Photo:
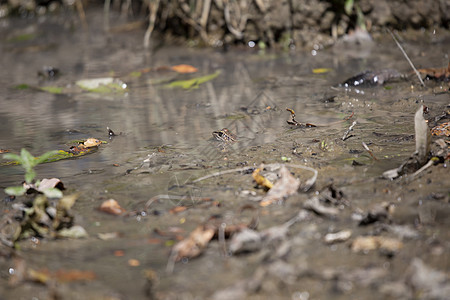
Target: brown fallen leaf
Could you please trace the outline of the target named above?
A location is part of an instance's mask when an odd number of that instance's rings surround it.
[[[183,258],[192,258],[200,255],[213,237],[215,233],[216,229],[211,226],[205,225],[200,225],[190,233],[189,237],[186,238],[175,245],[172,250],[173,255],[175,255],[175,261],[179,261]]]
[[[440,81],[446,81],[450,80],[450,62],[449,62],[447,67],[437,68],[432,68],[418,69],[417,71],[427,76],[431,79],[437,80]]]
[[[168,211],[172,214],[176,214],[187,210],[189,208],[185,206],[176,206]]]
[[[128,265],[132,267],[136,267],[141,265],[140,264],[139,260],[135,259],[129,259],[128,261]]]
[[[253,171],[252,176],[256,183],[261,186],[267,189],[271,189],[273,187],[273,183],[271,182],[266,178],[260,174],[261,170],[261,168],[258,168]]]
[[[125,212],[127,211],[121,207],[116,200],[112,199],[110,199],[105,201],[104,201],[99,208],[99,210],[110,214],[116,215],[120,215]]]
[[[194,73],[198,71],[198,69],[192,66],[184,64],[179,64],[181,65],[176,65],[171,67],[172,70],[175,71],[179,73]]]
[[[284,166],[282,166],[279,172],[280,178],[269,191],[260,203],[260,206],[267,206],[275,202],[280,201],[291,195],[296,194],[301,182],[296,177],[292,176],[288,169]]]
[[[71,270],[60,270],[52,272],[47,269],[36,270],[29,268],[27,274],[29,280],[45,284],[51,280],[55,280],[62,283],[62,282],[85,281],[90,281],[95,279],[96,275],[93,271]]]
[[[82,281],[90,281],[96,279],[96,275],[93,271],[71,270],[59,270],[53,273],[53,277],[59,282],[63,282]]]
[[[391,253],[395,253],[403,247],[403,243],[396,239],[379,236],[359,236],[352,242],[351,247],[352,252],[367,252],[367,251],[379,249],[386,252]]]

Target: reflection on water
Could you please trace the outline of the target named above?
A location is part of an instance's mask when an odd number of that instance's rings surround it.
[[[408,68],[400,58],[400,53],[395,47],[378,49],[376,57],[356,58],[327,51],[323,51],[314,56],[309,53],[261,53],[239,50],[224,53],[218,50],[198,50],[174,47],[161,49],[150,56],[135,41],[137,33],[119,36],[109,39],[92,24],[89,34],[78,31],[73,32],[45,23],[31,27],[36,37],[29,42],[2,42],[1,95],[0,115],[3,123],[0,135],[0,146],[17,153],[23,146],[36,155],[52,149],[64,149],[66,141],[90,137],[107,139],[106,126],[122,133],[121,142],[112,143],[95,158],[87,157],[72,166],[80,173],[85,164],[94,164],[100,158],[103,163],[119,162],[128,159],[132,152],[154,146],[171,145],[179,147],[193,148],[205,146],[213,131],[226,127],[239,136],[239,147],[262,144],[273,141],[285,130],[289,113],[285,112],[286,106],[295,109],[299,121],[323,124],[346,115],[355,107],[370,107],[374,101],[391,101],[398,97],[395,91],[379,91],[375,94],[371,91],[348,96],[348,102],[333,102],[333,96],[339,93],[329,88],[345,78],[368,68],[383,66],[404,70]],[[103,77],[113,74],[123,75],[147,67],[171,66],[177,64],[189,64],[198,68],[200,76],[221,70],[219,77],[192,90],[171,89],[153,83],[165,74],[150,72],[138,78],[128,77],[129,92],[122,95],[95,95],[89,94],[55,95],[34,90],[18,90],[11,87],[21,84],[69,86],[79,79]],[[54,81],[42,81],[36,74],[47,64],[61,69],[62,76]],[[333,68],[332,73],[312,75],[312,69],[319,67]],[[41,51],[34,51],[33,45],[56,45]],[[370,111],[371,118],[380,115],[387,121],[385,113]],[[23,21],[11,20],[9,26],[22,25]],[[60,176],[72,174],[73,168],[69,173],[62,168]],[[13,33],[20,34],[22,27],[18,26]]]
[[[314,53],[263,53],[246,50],[233,50],[225,53],[219,50],[189,49],[178,47],[162,48],[149,55],[138,42],[140,31],[110,37],[101,30],[101,19],[92,19],[89,32],[69,30],[63,18],[55,16],[45,22],[29,25],[23,20],[8,19],[1,29],[4,39],[1,44],[0,97],[0,116],[3,124],[0,133],[0,147],[17,153],[23,146],[36,155],[52,149],[65,149],[67,141],[91,137],[107,139],[107,126],[123,135],[101,149],[99,153],[71,163],[56,163],[55,167],[61,177],[85,171],[99,162],[109,164],[127,161],[135,151],[144,151],[149,147],[169,145],[186,149],[205,149],[213,131],[227,127],[239,137],[240,142],[234,149],[275,141],[287,128],[285,120],[289,118],[286,107],[294,109],[300,122],[322,124],[337,120],[357,108],[364,108],[366,116],[359,115],[360,123],[375,122],[378,117],[388,124],[395,113],[389,112],[391,103],[403,96],[399,90],[381,90],[351,91],[338,101],[334,101],[336,94],[344,95],[330,87],[363,70],[388,67],[407,72],[408,67],[392,43],[385,47],[375,45],[371,54],[361,57],[325,50]],[[94,95],[90,93],[58,95],[32,90],[22,90],[12,88],[23,83],[38,86],[71,86],[76,80],[112,76],[127,78],[128,92],[122,95]],[[199,69],[198,76],[221,72],[217,78],[191,90],[171,89],[155,83],[167,76],[162,72],[149,72],[138,78],[127,76],[131,71],[188,63]],[[60,68],[61,76],[54,80],[44,80],[36,75],[45,65]],[[421,58],[429,65],[441,65],[440,56]],[[327,74],[312,74],[312,68],[332,68]],[[19,41],[14,37],[29,33],[31,40]],[[438,44],[434,53],[439,53]]]

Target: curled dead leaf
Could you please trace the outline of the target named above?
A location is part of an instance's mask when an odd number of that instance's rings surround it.
[[[53,178],[49,179],[45,178],[41,180],[41,181],[38,188],[39,191],[42,191],[49,188],[57,188],[61,190],[65,190],[64,185],[60,179],[56,178]]]
[[[200,225],[190,233],[189,237],[179,242],[173,247],[172,252],[175,256],[175,261],[178,261],[185,257],[188,258],[192,258],[197,256],[201,254],[215,234],[216,229],[211,226],[204,225]]]
[[[273,187],[273,183],[271,182],[266,178],[260,174],[261,170],[261,168],[258,168],[253,171],[252,176],[256,183],[261,186],[267,189],[271,189]]]
[[[270,190],[260,203],[260,206],[266,206],[278,201],[284,200],[287,197],[296,193],[300,185],[300,180],[291,175],[288,169],[284,166],[282,166],[279,172],[280,178]]]
[[[93,138],[89,138],[82,144],[87,148],[99,146],[102,142],[100,140]]]
[[[117,201],[113,199],[109,199],[109,200],[104,201],[99,208],[99,210],[110,214],[116,215],[120,215],[125,212],[127,211],[121,207]]]

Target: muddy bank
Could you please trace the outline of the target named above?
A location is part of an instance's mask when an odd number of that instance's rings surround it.
[[[450,9],[448,1],[433,0],[429,1],[373,0],[349,1],[292,0],[223,1],[219,0],[175,1],[157,0],[147,4],[143,2],[105,2],[104,14],[106,30],[110,30],[108,20],[111,24],[118,25],[109,18],[109,11],[121,12],[121,17],[131,21],[139,21],[131,26],[148,27],[147,35],[154,33],[158,38],[170,42],[188,42],[192,45],[202,45],[218,47],[251,42],[250,46],[287,48],[299,47],[318,48],[334,44],[338,38],[350,34],[357,28],[375,35],[384,31],[385,27],[398,30],[415,29],[413,30],[449,28]],[[17,15],[28,18],[51,13],[70,12],[79,16],[78,26],[86,25],[85,13],[99,5],[103,5],[103,1],[82,2],[78,1],[60,3],[56,1],[12,1],[2,0],[0,16]],[[367,38],[363,36],[362,43]]]

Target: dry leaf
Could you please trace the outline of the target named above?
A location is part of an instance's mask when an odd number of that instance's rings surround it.
[[[176,206],[168,211],[172,214],[176,214],[184,211],[188,209],[188,207],[184,206]]]
[[[87,148],[99,146],[102,142],[100,140],[93,138],[89,138],[82,144]]]
[[[52,277],[54,277],[57,281],[62,282],[83,281],[90,281],[95,279],[96,277],[95,273],[93,271],[71,270],[59,270],[54,273]]]
[[[42,191],[49,188],[57,188],[61,190],[64,190],[64,186],[60,179],[56,178],[50,178],[52,179],[43,178],[39,184],[38,190],[41,191]]]
[[[136,267],[140,265],[140,262],[136,259],[129,259],[128,261],[128,265],[132,267]]]
[[[418,73],[419,72],[426,75],[431,79],[442,80],[442,81],[447,80],[447,82],[450,78],[450,63],[449,61],[447,68],[443,67],[444,68],[434,68],[418,69]]]
[[[392,253],[400,250],[403,246],[402,242],[396,239],[379,236],[358,236],[353,242],[350,249],[354,252],[365,252],[378,249]]]
[[[269,205],[274,202],[280,201],[289,196],[297,193],[297,191],[300,185],[300,181],[296,178],[292,176],[288,169],[284,166],[282,166],[279,172],[280,178],[270,190],[260,203],[261,206],[265,206]]]
[[[37,282],[46,284],[50,280],[56,279],[59,282],[86,281],[90,281],[95,279],[97,277],[93,271],[71,270],[59,270],[55,272],[51,272],[47,269],[36,270],[32,269],[28,269],[28,279]]]
[[[260,174],[261,170],[261,168],[258,168],[253,171],[252,176],[256,183],[261,186],[267,189],[271,189],[273,186],[272,182],[271,182]]]
[[[199,225],[195,230],[190,233],[189,237],[179,242],[173,247],[172,251],[175,255],[175,261],[178,261],[185,257],[188,258],[192,258],[197,256],[201,254],[215,234],[216,229],[211,226],[203,225]]]
[[[126,210],[121,207],[116,200],[112,199],[110,199],[105,201],[104,201],[99,208],[102,211],[110,214],[119,215],[125,212]]]
[[[198,71],[198,69],[192,66],[184,64],[179,64],[181,65],[176,65],[171,67],[172,70],[175,71],[179,73],[194,73]]]

